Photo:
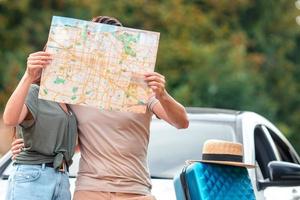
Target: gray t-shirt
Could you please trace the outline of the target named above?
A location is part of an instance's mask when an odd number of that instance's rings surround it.
[[[77,131],[77,124],[75,116],[72,112],[68,114],[61,108],[59,104],[55,102],[38,99],[39,87],[40,86],[32,84],[28,93],[25,103],[29,111],[33,115],[33,120],[26,120],[21,123],[19,129],[21,131],[20,135],[24,140],[25,149],[16,157],[16,163],[25,164],[31,164],[54,163],[54,167],[57,168],[61,163],[64,158],[68,165],[71,165],[76,143]]]

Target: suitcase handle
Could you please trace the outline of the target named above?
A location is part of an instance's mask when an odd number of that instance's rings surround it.
[[[185,165],[182,170],[181,175],[180,173],[180,178],[182,186],[184,192],[185,200],[191,200],[189,191],[188,186],[188,184],[186,180],[185,173],[186,175],[186,170],[189,165]]]

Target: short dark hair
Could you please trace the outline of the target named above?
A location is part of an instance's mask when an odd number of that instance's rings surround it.
[[[121,22],[115,18],[114,17],[104,16],[97,16],[93,18],[92,21],[94,22],[106,24],[118,26],[123,26]]]

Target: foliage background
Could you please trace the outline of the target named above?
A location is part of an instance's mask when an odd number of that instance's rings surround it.
[[[90,20],[93,16],[102,15],[115,16],[127,27],[157,31],[161,33],[156,69],[167,77],[168,91],[177,99],[186,106],[208,106],[233,109],[254,111],[266,117],[276,124],[300,152],[300,89],[300,57],[298,56],[300,48],[300,29],[295,20],[300,11],[295,8],[294,1],[286,0],[175,0],[132,0],[128,1],[120,0],[108,1],[98,0],[0,0],[0,112],[4,108],[6,101],[24,72],[28,54],[43,48],[47,38],[52,15],[56,15]]]

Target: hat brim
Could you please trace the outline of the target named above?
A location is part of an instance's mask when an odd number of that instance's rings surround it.
[[[203,160],[188,160],[185,162],[190,163],[196,162],[209,163],[223,165],[235,166],[239,167],[254,168],[257,166],[249,164],[238,162],[223,161],[219,161]]]

